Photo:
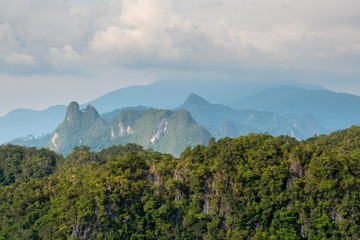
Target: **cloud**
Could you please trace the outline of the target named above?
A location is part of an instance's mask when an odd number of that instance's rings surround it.
[[[0,57],[7,63],[12,65],[17,64],[18,68],[9,67],[7,70],[3,65],[1,71],[13,74],[18,74],[22,72],[21,65],[32,64],[31,70],[32,74],[47,72],[51,74],[51,61],[49,61],[52,56],[49,55],[51,48],[61,48],[69,44],[73,46],[77,46],[81,47],[88,39],[89,29],[88,25],[82,18],[71,13],[71,7],[67,1],[61,0],[45,1],[47,0],[17,0],[15,5],[12,0],[2,0],[0,3],[0,24],[0,42]],[[22,73],[29,74],[29,69],[28,69]]]
[[[308,0],[299,1],[279,0],[180,0],[40,0],[0,0],[0,79],[3,92],[9,92],[8,96],[3,98],[5,103],[11,94],[4,86],[12,84],[15,88],[26,83],[32,86],[40,92],[50,92],[50,97],[64,84],[78,83],[79,89],[88,81],[92,81],[91,89],[80,92],[84,95],[91,90],[95,91],[101,80],[112,78],[111,83],[101,84],[104,93],[112,88],[150,82],[160,78],[218,76],[230,75],[235,76],[255,72],[267,79],[271,72],[283,72],[289,76],[297,76],[326,85],[330,76],[335,76],[332,81],[333,89],[343,84],[343,76],[347,74],[353,81],[347,91],[355,89],[360,73],[358,67],[360,60],[360,0],[335,1],[321,0],[316,1]],[[141,81],[134,82],[136,75],[141,73]],[[13,95],[14,99],[21,99],[25,94]],[[321,82],[313,72],[323,76]],[[27,95],[26,100],[30,99],[32,95]],[[41,83],[35,80],[41,77]],[[74,97],[80,91],[74,91]],[[42,88],[47,83],[46,91]]]
[[[135,63],[144,59],[155,58],[155,62],[163,54],[159,53],[162,49],[168,49],[171,40],[166,35],[165,29],[177,20],[175,15],[173,15],[171,7],[171,1],[165,0],[124,0],[122,3],[122,10],[118,17],[119,21],[115,24],[107,27],[106,29],[97,31],[93,39],[89,44],[89,49],[92,55],[103,57],[110,61],[114,60],[124,63]]]
[[[184,68],[215,69],[222,70],[252,68],[280,68],[289,67],[289,69],[296,68],[312,69],[317,67],[324,68],[338,56],[352,55],[358,48],[359,30],[352,26],[347,30],[342,27],[329,26],[325,27],[318,26],[314,27],[304,18],[291,21],[279,18],[271,24],[267,23],[261,29],[253,28],[246,29],[239,27],[228,21],[226,16],[219,19],[214,19],[206,25],[197,23],[194,19],[189,19],[174,11],[173,1],[169,0],[123,0],[117,20],[95,33],[88,45],[88,57],[100,60],[104,64],[113,64],[117,66],[134,67]],[[230,1],[198,1],[199,6],[209,5],[223,9],[230,6]],[[270,4],[260,0],[257,4],[245,6],[263,14],[264,8],[275,7]],[[284,9],[283,1],[277,1],[275,10]],[[287,11],[294,11],[295,4],[286,6]],[[354,43],[350,45],[346,43],[346,39],[353,39]],[[265,13],[263,18],[268,18],[270,14]]]
[[[71,14],[70,11],[70,5],[65,0],[52,0],[51,2],[44,0],[34,0],[30,1],[26,0],[17,0],[16,4],[10,0],[2,0],[0,3],[0,21],[10,23],[13,29],[15,36],[19,39],[23,45],[36,45],[40,44],[44,47],[51,45],[63,45],[68,42],[74,42],[83,40],[84,31],[86,31],[86,23],[80,18]]]
[[[206,7],[218,7],[223,6],[223,5],[222,1],[218,0],[205,0],[207,1],[202,1],[200,2],[201,6]]]
[[[5,61],[9,64],[14,65],[31,65],[35,64],[35,61],[33,57],[29,55],[23,54],[19,54],[15,52],[14,52],[9,55],[5,57]]]
[[[56,48],[50,48],[49,51],[49,55],[53,64],[58,65],[56,64],[65,65],[72,65],[81,61],[82,57],[82,56],[69,45],[65,45],[64,47],[60,49]]]
[[[247,67],[266,67],[269,69],[283,69],[288,68],[288,70],[303,69],[303,70],[348,69],[354,62],[353,56],[358,56],[359,52],[360,35],[360,29],[355,27],[338,25],[329,27],[329,29],[315,29],[304,21],[298,21],[283,23],[277,23],[261,31],[235,29],[229,26],[230,25],[223,17],[211,25],[208,32],[212,39],[223,45],[238,58],[234,61],[246,60]],[[352,66],[354,71],[356,69]]]
[[[1,0],[0,5],[0,58],[8,63],[12,62],[33,63],[34,71],[51,71],[67,73],[69,66],[73,68],[81,65],[84,70],[92,71],[106,67],[119,68],[145,68],[217,70],[224,71],[251,68],[288,68],[303,66],[304,69],[328,66],[330,62],[334,65],[351,65],[353,69],[360,50],[360,27],[357,23],[359,18],[356,12],[358,1],[349,0],[342,4],[328,1],[311,2],[307,0],[300,2],[277,0],[271,2],[264,0],[253,1],[217,0],[186,0],[179,2],[168,0],[103,0],[93,1],[71,0],[32,0],[17,0],[17,5],[10,0]]]
[[[123,64],[127,66],[138,67],[147,66],[164,67],[204,65],[211,59],[215,61],[220,57],[214,55],[222,46],[218,45],[200,28],[188,19],[183,19],[181,15],[174,13],[171,0],[124,0],[122,3],[122,10],[120,14],[117,23],[107,27],[106,29],[97,31],[93,38],[88,45],[90,55],[102,60],[107,63],[115,62],[117,64]]]
[[[16,48],[19,44],[19,42],[20,41],[16,40],[13,29],[9,23],[3,23],[5,24],[0,24],[0,54],[8,53],[12,48]]]

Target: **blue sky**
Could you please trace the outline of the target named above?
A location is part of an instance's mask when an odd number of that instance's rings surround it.
[[[42,109],[55,104],[66,104],[72,100],[85,102],[109,91],[130,85],[147,84],[159,79],[214,76],[235,78],[246,73],[253,73],[265,79],[277,76],[303,82],[319,84],[331,90],[351,93],[360,95],[359,69],[360,61],[360,1],[356,0],[302,0],[117,0],[0,0],[0,116],[18,107]]]

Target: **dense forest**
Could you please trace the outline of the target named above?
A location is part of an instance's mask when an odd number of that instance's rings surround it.
[[[273,137],[267,134],[251,134],[232,139],[226,138],[216,141],[212,139],[207,147],[201,145],[186,148],[179,158],[145,149],[135,144],[113,146],[98,152],[91,152],[88,147],[76,147],[66,158],[49,150],[7,145],[0,147],[0,239],[215,239],[360,239],[360,127],[354,126],[349,129],[315,137],[302,142],[287,136]]]

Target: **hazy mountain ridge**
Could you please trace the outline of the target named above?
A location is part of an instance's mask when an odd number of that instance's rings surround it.
[[[348,127],[359,122],[360,116],[360,97],[348,94],[340,94],[325,90],[317,86],[310,86],[306,88],[284,86],[276,88],[263,89],[279,84],[270,81],[264,84],[245,82],[196,80],[198,81],[185,81],[176,80],[172,81],[161,81],[145,86],[135,86],[117,90],[98,98],[93,101],[101,107],[103,111],[109,109],[101,116],[109,125],[120,112],[128,109],[147,110],[157,106],[164,105],[175,106],[170,109],[182,104],[181,108],[187,109],[195,120],[208,129],[218,139],[226,136],[235,137],[252,132],[268,132],[276,136],[286,134],[300,139],[304,139],[315,134],[321,134]],[[36,146],[43,146],[44,138],[37,140],[37,136],[42,136],[52,132],[61,122],[65,113],[65,106],[56,106],[40,112],[29,110],[21,115],[12,113],[0,118],[0,137],[4,143],[12,139],[17,138],[13,143],[23,144],[29,147],[28,138],[37,142]],[[211,102],[222,104],[211,104],[203,99],[206,103],[196,100],[197,95],[189,96],[194,91]],[[244,99],[238,101],[230,107],[223,104],[235,99]],[[22,112],[22,110],[17,110],[13,112]],[[187,96],[190,97],[184,102]],[[35,112],[35,117],[31,116]]]
[[[324,127],[332,131],[347,128],[352,125],[356,124],[360,122],[360,97],[358,96],[344,93],[337,93],[327,90],[311,90],[290,86],[284,86],[280,87],[267,89],[232,104],[231,106],[238,110],[243,109],[255,109],[261,111],[269,111],[281,114],[287,114],[291,113],[299,116],[310,115],[315,116]]]
[[[37,137],[47,134],[53,131],[61,122],[64,115],[66,111],[66,106],[61,105],[49,107],[48,109],[39,111],[35,110],[27,109],[17,109],[0,118],[0,144],[11,140],[16,138],[32,136]]]
[[[173,109],[180,105],[187,96],[193,92],[197,93],[209,101],[228,105],[243,98],[259,92],[267,88],[275,87],[284,85],[287,81],[275,80],[268,81],[250,80],[251,78],[246,80],[244,79],[239,80],[229,79],[181,79],[161,80],[145,86],[133,86],[120,89],[110,92],[91,101],[81,106],[85,107],[89,104],[95,107],[101,113],[109,112],[119,108],[143,105],[150,107],[166,109]],[[303,84],[294,82],[294,86],[300,86],[307,89],[324,89],[317,85]]]
[[[273,80],[265,81],[254,80],[244,78],[239,81],[232,79],[178,79],[158,81],[148,85],[142,86],[133,86],[116,90],[95,99],[87,104],[82,104],[80,108],[85,108],[89,104],[95,107],[103,116],[109,124],[117,115],[116,111],[120,111],[129,108],[139,108],[135,106],[142,106],[145,108],[154,108],[173,109],[180,105],[191,92],[196,92],[209,101],[228,105],[232,103],[270,87],[279,86],[283,85],[285,81],[277,81]],[[28,138],[30,134],[36,137],[41,136],[52,132],[61,122],[66,110],[66,106],[54,106],[42,111],[28,110],[17,109],[0,118],[0,144],[13,140],[15,138]],[[294,83],[292,84],[309,89],[321,89],[321,87],[316,85],[309,85]]]
[[[185,109],[191,114],[198,123],[204,126],[217,138],[223,138],[227,136],[232,137],[236,137],[242,135],[246,135],[251,132],[267,132],[275,136],[284,135],[288,135],[300,139],[305,139],[316,134],[321,134],[329,132],[314,117],[309,117],[300,118],[293,114],[281,115],[266,111],[246,110],[242,110],[236,111],[230,107],[219,104],[212,104],[192,92],[183,104],[175,109]]]

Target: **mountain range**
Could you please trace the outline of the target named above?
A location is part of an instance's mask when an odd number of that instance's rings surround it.
[[[266,132],[277,136],[286,135],[299,139],[304,139],[326,131],[314,117],[300,118],[293,114],[281,115],[269,112],[252,110],[244,110],[236,111],[230,107],[219,104],[212,104],[192,92],[188,97],[185,102],[173,111],[140,107],[132,109],[119,109],[101,116],[93,106],[89,105],[81,111],[79,104],[75,102],[69,103],[64,120],[51,134],[40,138],[16,139],[10,143],[28,146],[47,147],[55,151],[66,155],[72,151],[74,147],[84,145],[88,146],[95,151],[99,151],[108,146],[129,143],[136,143],[145,148],[151,148],[159,152],[168,153],[178,156],[188,146],[207,145],[211,137],[219,138],[235,137],[253,132],[257,133]]]
[[[224,81],[186,81],[175,80],[171,81],[161,81],[145,86],[136,86],[120,89],[104,95],[85,105],[78,105],[70,104],[80,119],[84,118],[90,120],[89,124],[81,123],[70,128],[68,123],[61,123],[65,116],[70,116],[66,112],[67,106],[54,106],[42,111],[38,111],[27,109],[17,109],[0,118],[0,143],[8,142],[30,146],[46,146],[63,153],[69,153],[75,145],[89,145],[98,150],[108,145],[130,142],[140,143],[143,147],[151,147],[159,151],[169,152],[177,155],[183,150],[174,146],[166,148],[161,139],[153,147],[149,142],[154,133],[149,133],[145,136],[139,136],[145,133],[146,128],[154,130],[161,121],[161,114],[176,115],[176,119],[182,117],[188,120],[184,126],[202,126],[201,135],[207,138],[194,140],[194,135],[186,139],[182,135],[182,146],[207,143],[210,135],[218,139],[226,137],[235,137],[253,132],[257,133],[267,132],[275,136],[282,135],[288,135],[301,140],[315,135],[324,134],[359,123],[360,117],[360,97],[351,94],[337,93],[315,86],[278,86],[275,82],[264,84],[246,82]],[[122,136],[121,140],[117,138],[111,138],[111,128],[116,129],[114,122],[121,114],[125,120],[130,115],[136,116],[133,123],[143,121],[143,129],[139,123],[131,136]],[[55,133],[65,133],[57,138],[58,146],[52,146],[51,141],[55,137]],[[191,132],[189,128],[181,131]],[[180,114],[180,109],[187,110]],[[179,137],[174,134],[171,139]],[[62,141],[69,144],[61,145]],[[149,120],[149,125],[144,123]]]
[[[188,95],[194,92],[212,102],[220,103],[228,105],[238,101],[243,98],[259,92],[265,89],[284,85],[286,81],[273,80],[264,81],[260,81],[221,79],[174,79],[170,80],[161,80],[145,86],[133,86],[119,89],[108,93],[82,105],[83,109],[89,104],[95,107],[101,113],[106,113],[118,108],[131,107],[142,105],[150,106],[155,108],[172,109],[180,105]],[[296,86],[306,89],[323,89],[322,86],[297,83],[292,83]]]
[[[75,102],[71,102],[67,108],[64,121],[54,130],[52,134],[39,138],[29,139],[16,139],[10,142],[14,144],[39,147],[47,147],[55,151],[66,155],[72,151],[74,147],[84,145],[88,146],[95,151],[99,151],[104,148],[113,145],[132,143],[136,143],[146,148],[151,148],[156,151],[168,153],[178,156],[188,146],[194,147],[200,144],[207,145],[212,135],[204,128],[196,123],[187,111],[183,110],[174,111],[154,109],[140,111],[134,110],[125,110],[120,112],[110,124],[104,120],[93,106],[89,105],[84,110],[80,110],[79,104]]]
[[[123,88],[110,92],[80,106],[85,109],[88,104],[93,106],[102,114],[106,115],[105,119],[109,116],[108,113],[129,108],[136,108],[140,106],[147,108],[174,109],[183,103],[184,99],[193,92],[197,93],[211,102],[229,105],[253,94],[269,88],[283,85],[285,81],[261,81],[218,79],[175,79],[171,80],[161,80],[145,86],[134,86]],[[40,111],[28,109],[17,109],[4,116],[0,116],[0,145],[14,139],[14,138],[27,137],[31,139],[51,133],[62,121],[66,111],[66,105],[52,106],[45,110]],[[293,83],[297,86],[306,89],[324,89],[316,85],[308,85]],[[116,116],[114,113],[110,118]]]

